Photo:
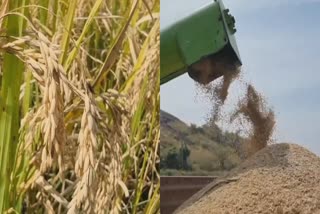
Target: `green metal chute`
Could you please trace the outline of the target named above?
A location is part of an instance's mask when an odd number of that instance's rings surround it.
[[[229,14],[229,10],[225,8],[223,4],[220,0],[216,0],[216,1],[202,8],[188,16],[183,18],[161,31],[161,43],[160,48],[161,70],[160,79],[161,84],[169,81],[187,72],[188,72],[190,76],[198,82],[207,83],[199,78],[203,74],[198,74],[193,67],[196,68],[197,63],[201,63],[203,59],[210,57],[215,60],[226,65],[239,66],[241,65],[241,61],[234,35],[236,31],[234,17]],[[212,75],[209,79],[214,79],[222,75],[220,71]]]

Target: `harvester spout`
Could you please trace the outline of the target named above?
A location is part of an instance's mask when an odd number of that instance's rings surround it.
[[[202,84],[207,84],[229,71],[236,71],[238,67],[242,64],[234,35],[236,31],[235,26],[235,20],[233,16],[229,14],[229,10],[225,8],[221,0],[216,1],[204,7],[190,15],[181,19],[165,29],[161,31],[161,43],[160,47],[161,67],[161,84],[169,81],[187,72],[192,79]]]

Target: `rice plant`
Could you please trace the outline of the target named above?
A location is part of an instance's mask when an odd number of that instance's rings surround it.
[[[160,135],[159,124],[159,39],[159,0],[70,0],[0,0],[0,184],[0,213],[159,213],[160,198],[159,193],[159,139]]]

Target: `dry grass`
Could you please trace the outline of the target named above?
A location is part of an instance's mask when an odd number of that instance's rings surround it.
[[[23,62],[24,66],[21,79],[20,98],[16,104],[20,108],[18,140],[11,173],[3,175],[13,184],[7,189],[12,196],[1,212],[12,211],[21,212],[22,204],[26,213],[125,213],[159,213],[159,153],[158,149],[160,133],[159,126],[159,1],[83,1],[35,1],[31,0],[22,5],[11,4],[0,13],[1,21],[15,16],[24,21],[24,29],[20,35],[12,36],[2,28],[0,42],[0,59],[6,54],[15,56],[17,61]],[[2,86],[7,73],[3,72],[0,79]],[[1,0],[2,5],[9,2]],[[7,68],[1,66],[1,71]]]

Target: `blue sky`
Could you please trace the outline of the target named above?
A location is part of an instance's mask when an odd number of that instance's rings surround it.
[[[320,0],[280,0],[276,1],[264,0],[223,0],[225,5],[235,17],[237,30],[236,37],[243,64],[243,76],[245,80],[254,84],[258,91],[262,92],[275,111],[277,118],[277,128],[276,137],[278,141],[292,142],[303,145],[320,156],[320,53]],[[194,82],[186,74],[161,86],[161,109],[173,114],[188,123],[203,124],[211,106],[203,99],[196,98],[196,88]],[[161,0],[161,28],[166,26],[193,11],[213,1],[214,0]],[[231,96],[226,104],[228,109],[240,94],[237,85],[231,85]]]

